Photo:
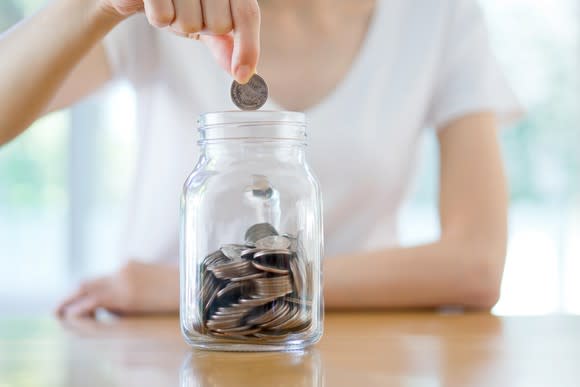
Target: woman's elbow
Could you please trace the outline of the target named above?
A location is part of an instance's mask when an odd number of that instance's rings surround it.
[[[505,246],[488,247],[483,248],[480,246],[475,248],[471,248],[469,252],[461,258],[467,261],[466,272],[462,280],[464,301],[464,305],[471,308],[487,310],[492,308],[499,301],[506,254],[506,250]]]

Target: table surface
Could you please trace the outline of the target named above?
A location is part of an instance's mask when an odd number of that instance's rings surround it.
[[[276,386],[510,386],[580,386],[580,316],[497,317],[487,314],[460,314],[446,315],[426,313],[327,313],[324,338],[310,350],[297,353],[228,353],[191,350],[181,339],[177,318],[116,319],[105,321],[79,320],[65,323],[52,319],[0,319],[0,387],[11,386]]]

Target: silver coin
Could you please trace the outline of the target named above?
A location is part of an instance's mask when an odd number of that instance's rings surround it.
[[[294,311],[290,307],[287,312],[283,314],[282,314],[275,319],[269,322],[265,323],[260,326],[263,328],[270,329],[274,330],[278,326],[284,323],[294,316],[293,315]]]
[[[289,248],[292,242],[287,238],[283,236],[271,235],[273,236],[268,236],[257,240],[255,244],[257,249],[276,250],[285,250]]]
[[[290,265],[293,282],[295,292],[298,297],[302,297],[303,292],[306,287],[305,280],[305,269],[302,264],[302,261],[298,259],[293,259],[290,261]]]
[[[205,276],[203,284],[201,290],[201,298],[204,304],[205,305],[210,298],[211,296],[214,292],[217,285],[216,280],[215,282],[215,277],[209,273],[209,274]]]
[[[220,298],[224,295],[237,290],[241,289],[241,283],[231,282],[217,293],[217,297]]]
[[[252,199],[256,199],[265,200],[270,199],[274,193],[274,189],[271,185],[266,175],[253,175],[253,181],[251,185],[246,188],[246,192],[250,194]]]
[[[204,258],[203,263],[202,263],[204,268],[213,265],[226,262],[230,259],[226,257],[221,250],[217,250]]]
[[[213,319],[208,321],[206,325],[208,329],[214,330],[223,329],[230,329],[235,328],[240,326],[240,319],[238,318],[231,318],[233,319],[225,320],[215,320]]]
[[[246,276],[234,278],[231,279],[232,284],[233,283],[237,282],[241,282],[253,279],[265,277],[266,273],[257,273],[255,274],[251,274]]]
[[[229,244],[221,247],[221,252],[228,258],[232,260],[240,260],[242,251],[246,250],[246,245]]]
[[[279,316],[287,313],[289,306],[287,303],[277,303],[264,313],[261,314],[247,320],[248,323],[254,325],[261,325],[265,323],[269,322],[279,317]]]
[[[236,339],[245,340],[250,336],[261,331],[261,328],[250,328],[252,329],[248,329],[241,331],[229,332],[219,333],[217,334],[224,335],[221,337],[226,337],[232,339]]]
[[[242,110],[258,110],[264,105],[268,98],[268,88],[266,83],[263,78],[256,74],[254,74],[247,84],[241,84],[234,80],[231,86],[230,92],[233,103]]]
[[[313,305],[312,301],[307,300],[288,296],[289,297],[285,297],[284,300],[290,303],[292,303],[300,305],[307,306],[311,307]]]
[[[278,235],[277,230],[269,223],[260,223],[252,226],[246,231],[245,235],[245,239],[246,243],[255,246],[255,244],[258,240],[268,236]]]
[[[252,259],[254,256],[254,254],[261,251],[261,249],[257,248],[248,248],[250,249],[243,250],[241,253],[241,258],[244,259]]]
[[[206,312],[209,311],[212,304],[217,296],[217,290],[219,290],[219,288],[216,288],[216,291],[212,292],[211,294],[205,303],[205,310]]]
[[[250,306],[261,306],[269,303],[279,298],[279,297],[275,296],[274,297],[264,298],[250,298],[252,297],[246,298],[242,298],[238,301],[243,305]]]
[[[238,278],[247,276],[259,273],[258,269],[254,268],[251,261],[240,261],[225,264],[208,268],[213,273],[216,278],[230,280],[234,278]]]
[[[287,258],[288,258],[293,255],[292,254],[289,250],[263,250],[254,254],[254,259],[256,259],[271,256],[283,256]]]
[[[276,229],[269,223],[258,223],[249,228],[245,235],[245,244],[226,244],[203,259],[200,266],[201,274],[200,300],[202,309],[201,320],[195,325],[198,332],[220,338],[234,340],[251,340],[281,342],[292,335],[310,329],[311,325],[312,301],[309,286],[313,278],[313,266],[305,255],[306,251],[302,244],[303,235],[299,232],[296,236],[289,234],[279,235]]]
[[[210,318],[210,320],[215,321],[225,321],[235,319],[240,319],[244,317],[248,312],[246,311],[239,311],[241,312],[232,313],[234,312],[225,314],[216,312]]]
[[[223,333],[234,332],[242,331],[251,329],[251,326],[246,326],[248,325],[242,326],[238,325],[233,327],[228,327],[212,329],[219,333]]]
[[[272,327],[269,329],[276,330],[280,330],[282,331],[287,330],[293,327],[301,324],[301,322],[299,318],[299,310],[296,308],[291,308],[287,315],[287,319],[279,324]]]
[[[255,293],[256,297],[282,297],[288,294],[292,293],[293,289],[288,275],[281,276],[275,277],[257,279],[252,281],[254,285]]]
[[[251,310],[255,307],[246,305],[238,304],[232,304],[232,305],[225,307],[219,307],[215,314],[216,315],[239,314],[237,313],[245,314],[251,311]]]
[[[226,334],[222,333],[220,333],[213,331],[210,330],[208,333],[210,335],[216,338],[226,338],[231,339],[231,335]]]
[[[255,337],[265,342],[284,342],[290,335],[290,333],[270,332],[266,333],[257,333],[256,332]]]
[[[258,263],[259,262],[252,262],[252,265],[256,268],[265,272],[267,272],[277,274],[287,274],[290,272],[287,270],[274,267]]]
[[[302,325],[297,326],[292,329],[292,332],[295,333],[299,333],[304,332],[310,329],[312,322],[311,318],[309,316],[308,318],[303,320],[304,321]]]

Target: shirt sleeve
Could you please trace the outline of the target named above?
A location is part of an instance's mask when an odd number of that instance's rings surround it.
[[[496,113],[500,125],[506,125],[516,120],[522,116],[523,110],[509,85],[492,52],[482,11],[475,0],[451,0],[448,24],[443,39],[440,63],[437,73],[429,111],[426,120],[426,127],[432,127],[440,129],[453,120],[467,114],[483,111],[492,111]]]
[[[155,29],[148,24],[147,20],[143,14],[138,14],[131,17],[120,24],[104,38],[103,42],[110,67],[114,78],[124,78],[137,85],[151,78],[157,65],[157,46],[156,33]]]

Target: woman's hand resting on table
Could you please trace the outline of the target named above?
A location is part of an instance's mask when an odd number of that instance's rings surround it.
[[[137,315],[157,313],[177,313],[179,309],[179,272],[176,266],[155,263],[151,264],[134,261],[129,261],[124,267],[114,274],[81,283],[77,290],[69,297],[61,303],[57,310],[58,316],[64,318],[93,317],[97,309],[101,308],[120,315]]]

